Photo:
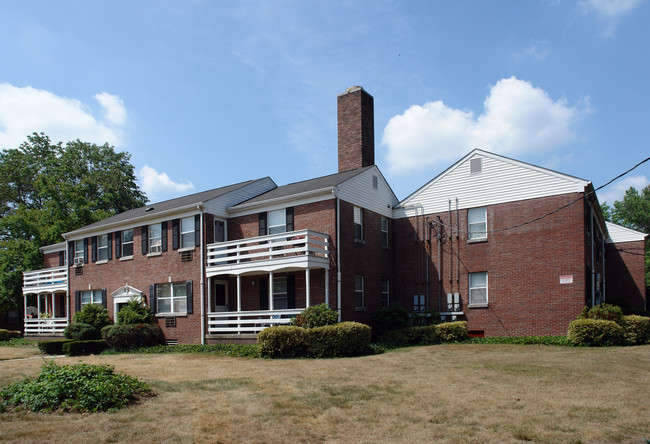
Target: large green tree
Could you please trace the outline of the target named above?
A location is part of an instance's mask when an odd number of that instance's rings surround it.
[[[114,214],[145,205],[148,199],[138,186],[129,153],[119,152],[107,144],[99,146],[78,140],[64,143],[52,143],[47,135],[34,133],[16,149],[0,150],[0,311],[18,305],[21,299],[22,271],[42,268],[42,257],[39,247],[63,241],[61,234],[103,219]]]
[[[633,186],[626,190],[623,200],[614,202],[612,208],[605,202],[602,206],[604,217],[610,221],[629,228],[645,233],[650,233],[650,184],[639,192]],[[650,286],[650,247],[646,240],[645,265],[645,270],[646,286]]]

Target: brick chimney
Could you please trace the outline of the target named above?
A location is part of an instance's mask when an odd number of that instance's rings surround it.
[[[374,104],[373,97],[360,86],[352,86],[343,93],[337,96],[338,134],[338,171],[343,172],[367,166],[374,165]]]

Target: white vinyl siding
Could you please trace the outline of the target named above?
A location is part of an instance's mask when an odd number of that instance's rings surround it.
[[[352,204],[366,209],[386,217],[393,217],[392,207],[398,203],[398,200],[385,180],[377,167],[373,167],[351,178],[339,185],[337,195],[343,200]],[[373,176],[377,177],[377,189],[373,188]]]
[[[469,273],[469,307],[483,307],[488,305],[488,281],[487,272],[477,272],[475,273]]]
[[[233,206],[246,201],[273,189],[277,187],[271,178],[266,177],[247,185],[218,197],[205,202],[204,204],[206,213],[212,214],[220,218],[226,219],[230,216],[228,210],[229,207]]]
[[[475,208],[469,209],[467,213],[468,217],[468,240],[482,240],[487,239],[487,211],[485,207]]]

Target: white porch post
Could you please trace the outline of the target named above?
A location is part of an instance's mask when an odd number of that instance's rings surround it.
[[[37,318],[40,318],[41,308],[41,294],[37,294],[37,309],[38,313],[37,314]]]
[[[329,298],[329,270],[327,269],[325,269],[325,302],[328,308],[330,307]]]
[[[241,312],[241,275],[237,275],[237,312]],[[241,324],[238,324],[238,332],[236,333],[240,334],[241,332]],[[238,321],[242,318],[238,315],[237,319]]]
[[[52,318],[56,318],[56,293],[52,293]]]
[[[311,306],[310,305],[310,269],[306,267],[305,272],[305,276],[306,296],[306,308]]]
[[[213,277],[209,277],[207,280],[208,284],[207,293],[207,312],[210,313],[212,305],[212,297],[211,293],[212,285],[211,286]]]
[[[26,311],[27,307],[27,297],[28,297],[25,293],[24,296],[24,309],[23,316],[24,314],[24,319],[27,319],[27,315]]]
[[[272,312],[274,310],[273,299],[273,271],[269,272],[269,290],[268,288],[269,296],[268,294],[269,300],[269,308]]]

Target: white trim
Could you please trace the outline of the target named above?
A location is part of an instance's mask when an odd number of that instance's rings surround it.
[[[638,231],[610,222],[606,222],[607,231],[609,232],[609,236],[607,238],[606,243],[610,244],[615,243],[629,242],[644,241],[647,236],[647,234]]]

